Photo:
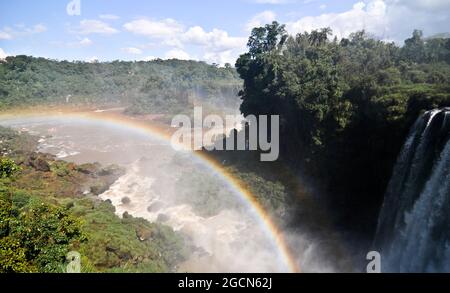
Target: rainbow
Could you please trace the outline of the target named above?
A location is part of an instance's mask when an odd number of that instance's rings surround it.
[[[256,215],[262,226],[273,241],[279,252],[281,259],[290,272],[297,273],[301,271],[295,259],[291,254],[290,250],[284,238],[283,234],[272,220],[270,216],[264,209],[255,196],[245,185],[219,163],[205,152],[194,152],[194,156],[198,159],[200,163],[220,177],[228,186],[234,192],[247,204]],[[0,114],[0,121],[6,119],[29,118],[37,117],[77,119],[83,121],[90,121],[104,124],[129,131],[134,131],[161,141],[167,142],[171,142],[171,130],[166,126],[150,123],[115,113],[109,112],[99,112],[89,111],[75,112],[71,110],[57,111],[46,111],[35,113],[28,111],[18,111],[14,113],[8,113]]]

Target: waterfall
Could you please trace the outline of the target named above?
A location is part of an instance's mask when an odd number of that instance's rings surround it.
[[[392,177],[387,189],[383,206],[380,213],[374,246],[381,254],[382,272],[450,272],[450,108],[428,111],[418,119],[412,128],[395,165]]]

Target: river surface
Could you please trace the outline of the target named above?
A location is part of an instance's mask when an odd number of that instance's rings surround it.
[[[77,163],[99,162],[104,165],[117,164],[126,168],[127,172],[112,185],[109,190],[99,196],[104,200],[111,200],[119,217],[125,212],[137,217],[141,217],[153,222],[161,222],[184,234],[193,251],[188,260],[177,268],[182,272],[285,272],[289,270],[270,234],[257,215],[241,196],[229,188],[227,183],[221,175],[214,172],[198,159],[188,152],[176,152],[169,143],[135,130],[97,121],[87,121],[63,116],[57,117],[40,117],[12,118],[0,120],[0,125],[14,128],[40,137],[38,151],[52,154],[61,159]]]

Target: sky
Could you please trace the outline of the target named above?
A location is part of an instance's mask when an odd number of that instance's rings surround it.
[[[102,61],[125,60],[151,60],[155,58],[168,59],[172,58],[200,60],[221,65],[228,63],[234,64],[237,57],[245,51],[247,40],[252,28],[266,24],[275,20],[286,25],[288,32],[294,34],[324,27],[331,27],[338,38],[346,37],[352,32],[364,29],[377,38],[402,44],[415,28],[423,30],[426,36],[450,31],[450,0],[341,0],[337,1],[325,0],[145,0],[0,0],[0,58],[22,54],[61,60]]]

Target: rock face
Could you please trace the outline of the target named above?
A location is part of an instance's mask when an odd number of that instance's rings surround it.
[[[96,174],[100,166],[96,164],[84,164],[77,167],[77,171],[78,171],[84,174],[88,175],[92,175]]]
[[[31,155],[28,162],[28,165],[33,168],[37,171],[44,172],[50,172],[51,169],[49,163],[47,162],[48,158],[45,155],[41,154],[35,154],[35,153]]]
[[[147,208],[147,210],[150,214],[151,213],[155,212],[163,208],[164,207],[164,203],[163,203],[159,201],[158,201],[154,203]]]
[[[170,217],[167,215],[163,214],[159,214],[157,220],[157,222],[164,223],[170,220]]]
[[[141,241],[144,241],[149,240],[152,236],[152,231],[149,229],[144,227],[140,227],[136,229],[136,234],[137,238]]]

